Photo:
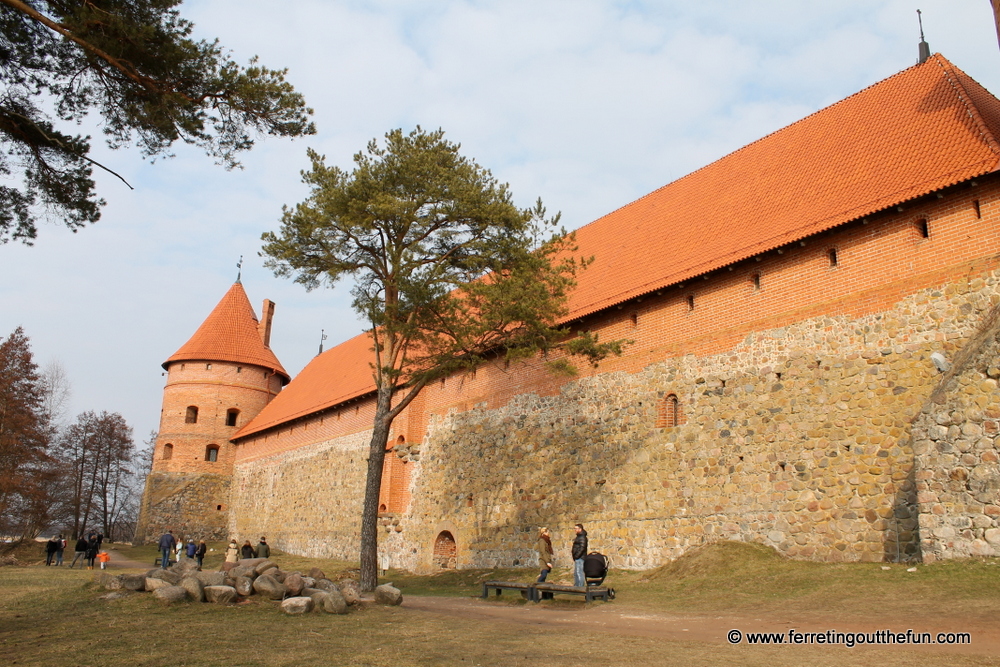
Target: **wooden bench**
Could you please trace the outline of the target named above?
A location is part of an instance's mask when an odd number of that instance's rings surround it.
[[[534,600],[537,602],[542,598],[542,593],[559,594],[583,595],[587,603],[597,599],[608,601],[614,599],[615,595],[614,589],[603,586],[588,586],[580,587],[546,583],[538,583],[533,585],[534,589]]]
[[[509,582],[499,581],[488,581],[483,583],[483,588],[482,599],[488,599],[490,590],[495,590],[498,597],[500,596],[503,590],[515,590],[520,591],[522,596],[529,600],[537,601],[536,597],[535,588],[536,584],[532,583]]]

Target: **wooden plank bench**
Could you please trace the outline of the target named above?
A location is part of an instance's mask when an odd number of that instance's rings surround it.
[[[588,586],[580,587],[546,583],[533,584],[534,590],[534,601],[540,601],[542,593],[581,595],[585,596],[585,601],[588,603],[596,599],[607,601],[613,600],[615,596],[614,589],[603,586]]]
[[[532,601],[537,601],[535,591],[536,584],[532,583],[511,582],[499,581],[487,581],[483,583],[483,589],[482,598],[488,599],[490,590],[495,590],[498,597],[500,596],[503,590],[516,590],[521,592],[522,596]]]

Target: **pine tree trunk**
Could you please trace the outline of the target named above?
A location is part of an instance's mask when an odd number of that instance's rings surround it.
[[[378,532],[378,509],[385,452],[392,421],[387,418],[390,412],[393,392],[391,387],[379,388],[372,436],[369,447],[369,453],[361,531],[360,562],[360,589],[364,592],[373,591],[377,585],[378,571],[378,552],[377,548]]]

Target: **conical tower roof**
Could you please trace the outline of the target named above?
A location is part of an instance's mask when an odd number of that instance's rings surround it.
[[[258,331],[258,320],[241,283],[237,282],[228,291],[190,339],[162,365],[166,368],[170,363],[178,361],[225,361],[260,366],[280,374],[287,383],[290,377],[269,347],[265,346]]]

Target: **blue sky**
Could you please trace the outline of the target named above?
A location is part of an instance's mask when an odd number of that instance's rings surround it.
[[[986,0],[855,1],[758,0],[751,2],[446,0],[314,1],[198,0],[180,6],[200,37],[217,38],[241,62],[256,54],[267,67],[289,67],[288,77],[316,111],[317,135],[300,141],[266,139],[243,158],[244,170],[226,171],[195,149],[177,145],[174,158],[145,163],[135,150],[110,151],[100,146],[98,118],[94,120],[95,157],[129,179],[133,192],[109,175],[97,174],[100,193],[108,202],[100,222],[74,235],[57,224],[43,225],[35,246],[0,245],[0,337],[23,325],[39,363],[60,362],[72,384],[71,416],[88,409],[122,412],[141,441],[158,423],[163,381],[161,363],[186,341],[234,281],[238,256],[244,255],[243,283],[257,312],[264,297],[277,301],[272,348],[293,376],[315,355],[321,328],[329,335],[327,347],[356,335],[362,328],[350,308],[347,289],[309,291],[264,269],[257,254],[261,232],[276,229],[283,205],[294,205],[308,194],[299,181],[307,145],[326,155],[328,163],[350,168],[352,155],[392,128],[441,128],[472,157],[510,185],[520,205],[541,196],[551,212],[561,210],[566,227],[576,228],[783,126],[916,63],[918,35],[916,9],[923,9],[925,34],[931,46],[992,91],[1000,93],[1000,49]]]

